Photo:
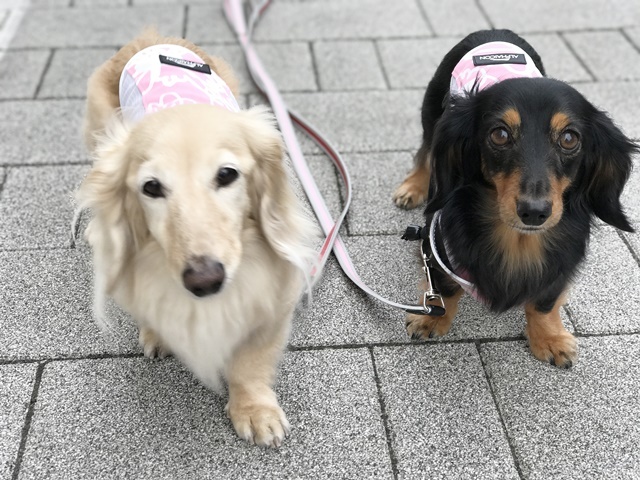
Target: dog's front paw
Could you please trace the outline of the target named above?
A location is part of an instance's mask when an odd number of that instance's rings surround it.
[[[405,319],[405,323],[409,336],[414,340],[426,339],[445,335],[450,329],[452,322],[452,318],[447,317],[433,317],[422,315],[408,314]]]
[[[251,403],[240,405],[228,403],[225,409],[233,424],[235,430],[239,437],[245,440],[249,443],[265,447],[280,447],[284,438],[290,433],[290,426],[285,414],[278,404],[257,404]]]
[[[533,337],[529,334],[529,343],[532,354],[540,360],[562,368],[569,368],[576,362],[577,356],[577,346],[576,341],[573,335],[566,331],[557,335],[549,336],[544,336],[540,335]]]
[[[170,350],[164,344],[156,333],[152,330],[146,327],[140,327],[139,336],[139,343],[143,350],[145,356],[151,359],[158,358],[162,359],[171,354]]]
[[[408,181],[408,178],[398,187],[394,193],[393,198],[394,203],[399,207],[405,209],[411,209],[415,208],[421,204],[426,200],[426,194],[422,191],[425,189],[414,182]]]

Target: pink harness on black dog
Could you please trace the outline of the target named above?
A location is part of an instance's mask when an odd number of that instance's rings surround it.
[[[503,80],[515,78],[539,78],[543,76],[531,58],[524,50],[513,44],[505,42],[490,42],[472,49],[462,58],[453,70],[450,87],[450,95],[462,95],[469,92],[476,87],[479,92]]]
[[[141,119],[144,115],[174,106],[192,104],[208,104],[222,107],[233,112],[240,110],[236,100],[226,83],[197,55],[187,48],[173,44],[163,44],[148,47],[135,54],[127,63],[120,78],[119,95],[122,112],[125,119],[135,122]]]

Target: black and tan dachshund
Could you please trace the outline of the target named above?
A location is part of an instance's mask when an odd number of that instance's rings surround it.
[[[393,199],[398,206],[412,209],[427,200],[426,215],[428,225],[439,210],[435,244],[447,267],[435,272],[435,279],[445,299],[445,317],[407,316],[407,329],[414,339],[447,334],[463,291],[446,270],[473,283],[472,293],[493,311],[498,312],[523,305],[526,313],[526,334],[534,357],[567,368],[576,361],[576,341],[561,323],[560,310],[571,282],[586,252],[592,224],[599,219],[619,229],[633,232],[619,199],[632,167],[631,156],[639,150],[607,116],[566,83],[546,77],[539,54],[523,39],[509,30],[486,30],[468,35],[445,56],[427,88],[422,108],[423,143],[415,157],[415,167],[396,191]]]

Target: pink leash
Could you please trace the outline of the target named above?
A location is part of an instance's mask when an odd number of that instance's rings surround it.
[[[250,13],[249,23],[247,23],[242,0],[224,0],[224,10],[227,20],[236,34],[243,49],[251,77],[260,91],[267,96],[279,125],[295,171],[299,178],[326,237],[319,254],[317,266],[311,273],[314,282],[318,279],[332,249],[344,273],[361,289],[369,295],[383,302],[411,313],[429,315],[441,315],[445,312],[439,307],[426,304],[427,296],[421,305],[410,305],[393,302],[379,295],[365,284],[357,273],[344,243],[339,234],[339,230],[351,204],[352,192],[350,176],[346,166],[339,154],[321,134],[302,117],[289,109],[284,102],[275,84],[266,71],[251,42],[252,30],[272,0],[262,0]],[[331,159],[341,175],[346,191],[346,198],[344,207],[335,223],[332,217],[305,160],[296,136],[292,121],[302,129]]]

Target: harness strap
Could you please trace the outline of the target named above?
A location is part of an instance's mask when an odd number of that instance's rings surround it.
[[[261,15],[272,0],[262,0],[250,12],[249,20],[247,21],[241,0],[224,0],[224,10],[227,20],[234,31],[244,52],[249,71],[253,80],[260,91],[267,96],[279,125],[293,165],[326,237],[319,254],[317,265],[311,272],[312,283],[316,283],[332,249],[344,273],[361,289],[369,295],[387,304],[414,314],[433,315],[440,315],[444,313],[439,307],[425,304],[415,305],[398,303],[387,299],[378,294],[362,281],[355,268],[339,232],[341,226],[350,206],[352,198],[352,190],[349,172],[339,154],[327,140],[308,122],[300,115],[288,109],[275,84],[266,71],[251,42],[253,30]],[[346,200],[342,211],[335,222],[330,213],[304,158],[294,130],[293,123],[303,130],[330,158],[340,174],[346,190]]]

